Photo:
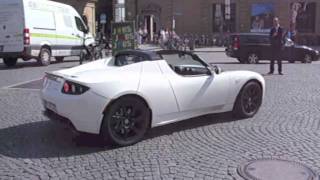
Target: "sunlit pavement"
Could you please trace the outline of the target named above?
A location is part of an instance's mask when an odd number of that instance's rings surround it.
[[[284,63],[283,70],[284,76],[277,75],[265,76],[267,89],[263,104],[258,114],[252,119],[234,120],[229,114],[209,115],[154,129],[148,132],[146,139],[134,146],[119,148],[101,144],[97,136],[84,135],[74,140],[74,134],[68,129],[49,121],[42,113],[43,110],[39,96],[39,90],[29,89],[18,89],[8,88],[15,84],[19,85],[21,82],[41,79],[45,71],[49,71],[71,67],[79,63],[74,59],[69,61],[44,67],[37,66],[35,62],[20,62],[17,68],[9,69],[0,64],[0,114],[0,179],[144,179],[242,179],[237,172],[237,168],[244,163],[257,159],[277,159],[288,160],[304,164],[320,174],[320,108],[319,62],[311,64],[294,64]],[[225,70],[251,70],[265,75],[268,71],[269,65],[267,61],[257,65],[246,65],[240,64],[234,59],[228,58],[222,53],[200,53],[200,56],[209,62],[220,66]]]

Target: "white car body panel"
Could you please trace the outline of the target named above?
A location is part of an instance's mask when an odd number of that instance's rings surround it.
[[[165,60],[146,61],[119,67],[111,65],[113,58],[109,58],[82,65],[74,68],[57,71],[52,73],[63,78],[80,84],[88,87],[91,89],[82,95],[72,96],[61,93],[63,82],[50,89],[47,85],[42,91],[42,100],[48,101],[57,105],[57,113],[69,119],[74,125],[78,131],[99,134],[104,111],[110,102],[117,99],[122,96],[130,94],[139,96],[145,100],[152,112],[152,120],[151,127],[154,127],[210,113],[216,113],[232,111],[236,99],[241,89],[248,81],[252,80],[259,81],[265,93],[265,82],[262,76],[258,73],[247,71],[239,71],[223,72],[219,74],[215,74],[202,76],[182,76],[175,73],[169,66]]]
[[[157,62],[150,61],[142,62],[143,66],[143,69],[139,88],[138,93],[140,96],[144,97],[152,111],[152,126],[156,126],[163,121],[170,121],[175,116],[176,116],[179,111],[176,99],[171,86],[167,77],[163,76],[163,75]]]

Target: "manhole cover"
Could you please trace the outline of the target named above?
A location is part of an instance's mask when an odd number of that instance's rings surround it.
[[[238,167],[238,172],[244,179],[249,180],[316,180],[317,176],[316,175],[311,169],[304,165],[299,163],[283,160],[265,159],[263,160],[255,160]]]

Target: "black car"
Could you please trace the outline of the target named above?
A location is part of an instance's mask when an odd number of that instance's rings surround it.
[[[238,34],[234,34],[230,35],[229,44],[226,50],[226,54],[230,57],[233,57],[238,59],[240,63],[245,63],[252,64],[257,63],[261,60],[271,60],[272,54],[270,44],[269,34],[240,33]],[[318,51],[306,46],[302,46],[295,44],[292,40],[288,38],[284,38],[285,44],[283,48],[282,55],[282,59],[291,62],[289,63],[293,63],[296,61],[300,61],[303,63],[310,63],[319,59],[319,53]]]

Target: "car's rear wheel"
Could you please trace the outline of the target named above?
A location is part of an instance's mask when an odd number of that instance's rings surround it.
[[[233,109],[233,113],[235,117],[240,118],[249,118],[254,116],[258,111],[262,103],[262,98],[263,94],[262,89],[258,82],[252,81],[250,81],[243,87],[239,94],[237,98]]]
[[[144,102],[138,98],[130,96],[126,96],[117,100],[108,107],[106,111],[103,119],[103,123],[101,127],[101,134],[104,141],[121,146],[126,146],[134,144],[138,142],[143,138],[149,127],[150,119],[150,110]]]
[[[4,58],[3,60],[4,64],[8,67],[12,67],[16,65],[18,59],[16,58]]]
[[[257,53],[248,53],[247,59],[247,63],[250,64],[255,64],[259,63],[259,57]]]
[[[42,66],[48,66],[51,62],[51,53],[50,49],[46,48],[48,47],[44,47],[42,48],[41,48],[39,56],[38,61]]]
[[[60,56],[59,57],[55,57],[56,61],[59,63],[63,62],[64,61],[64,57]]]
[[[304,63],[312,63],[312,55],[308,54],[305,54],[302,61]]]

